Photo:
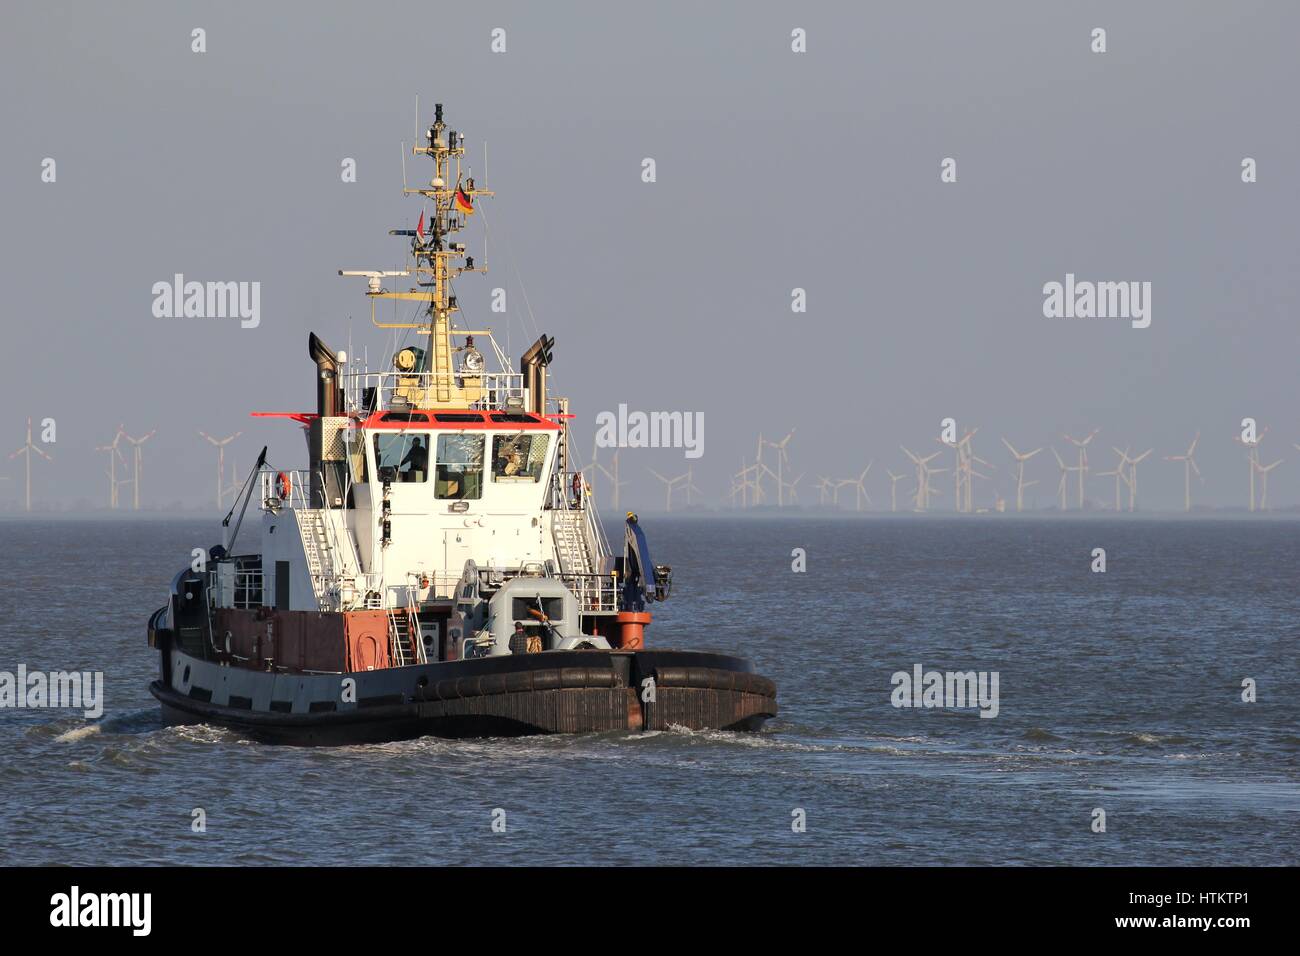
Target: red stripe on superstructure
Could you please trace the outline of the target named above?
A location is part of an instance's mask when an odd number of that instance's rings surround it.
[[[306,425],[319,416],[315,413],[277,412],[251,412],[250,417],[286,418],[290,419],[302,424]]]
[[[465,431],[495,430],[512,431],[526,431],[530,430],[553,431],[561,430],[559,424],[530,415],[530,421],[493,421],[491,416],[510,413],[449,409],[428,410],[423,409],[406,412],[395,412],[391,410],[374,412],[369,418],[358,421],[357,427],[373,430]],[[476,421],[438,421],[438,415],[449,416],[480,416]],[[408,416],[427,416],[427,420],[406,420]],[[400,420],[384,420],[386,416],[402,415]]]
[[[529,421],[493,421],[492,416],[513,413],[486,412],[464,409],[422,409],[398,412],[391,409],[372,413],[369,418],[361,419],[351,415],[357,427],[375,430],[437,430],[444,431],[499,430],[513,431],[530,430],[558,431],[562,427],[559,423],[529,414]],[[279,412],[250,412],[251,417],[284,418],[306,425],[320,416],[314,413]],[[438,416],[478,416],[474,421],[438,421]],[[408,416],[426,416],[426,419],[408,420]],[[551,417],[575,417],[571,415]]]

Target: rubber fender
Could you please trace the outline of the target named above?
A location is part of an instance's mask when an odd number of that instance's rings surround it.
[[[666,666],[654,668],[655,683],[661,687],[683,687],[734,691],[776,698],[776,686],[771,680],[758,674],[701,667]]]

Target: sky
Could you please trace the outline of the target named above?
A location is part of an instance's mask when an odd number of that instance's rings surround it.
[[[305,445],[293,424],[249,418],[249,411],[314,409],[308,332],[375,361],[391,339],[370,325],[363,280],[338,278],[338,268],[392,268],[406,251],[386,230],[414,227],[420,204],[401,195],[401,150],[442,101],[450,127],[464,132],[481,187],[491,188],[489,273],[456,283],[466,325],[490,324],[516,357],[541,330],[555,336],[554,389],[572,399],[579,454],[588,460],[597,413],[618,408],[704,415],[703,456],[688,460],[681,449],[623,450],[624,506],[662,509],[665,489],[647,469],[671,476],[691,469],[707,503],[719,504],[760,433],[787,443],[802,502],[816,502],[815,477],[850,478],[874,461],[866,486],[877,507],[889,505],[887,470],[906,467],[900,446],[935,451],[942,419],[979,429],[974,451],[997,467],[976,498],[1011,494],[1012,461],[998,437],[1026,451],[1100,428],[1091,457],[1094,472],[1114,467],[1112,445],[1156,452],[1140,467],[1144,509],[1181,507],[1183,466],[1170,461],[1199,430],[1197,504],[1245,506],[1249,481],[1244,450],[1232,440],[1245,416],[1271,428],[1263,445],[1273,507],[1300,505],[1300,386],[1295,365],[1300,142],[1292,98],[1300,85],[1300,6],[1279,2],[771,4],[85,3],[15,5],[0,32],[0,260],[7,297],[0,379],[0,455],[22,445],[27,417],[57,422],[51,462],[33,463],[37,504],[102,507],[108,495],[102,446],[122,423],[132,436],[158,430],[144,447],[143,505],[212,506],[216,453],[196,433],[242,434],[229,448],[245,468],[265,443],[277,467],[305,465]],[[1044,285],[1070,274],[1081,280],[1150,282],[1152,323],[1044,316]],[[198,281],[260,282],[260,321],[155,318],[152,286],[179,273]],[[1029,463],[1030,502],[1051,504],[1058,472],[1047,449]],[[22,503],[23,462],[0,457],[0,509]],[[1111,501],[1113,482],[1092,476],[1089,498]],[[507,315],[488,312],[492,288],[507,289]],[[428,161],[407,158],[407,178],[427,175]],[[1242,182],[1243,158],[1256,160],[1257,182]],[[357,182],[343,182],[343,159],[356,159]],[[956,182],[940,181],[945,158],[956,160]],[[1094,28],[1106,30],[1106,53],[1092,52]],[[791,311],[794,288],[806,290],[806,312]],[[792,30],[805,30],[807,52],[792,51]],[[191,51],[193,29],[205,30],[206,52]],[[655,182],[643,182],[643,159],[655,159]],[[482,247],[481,216],[464,241]],[[44,159],[55,159],[55,182],[42,181]]]

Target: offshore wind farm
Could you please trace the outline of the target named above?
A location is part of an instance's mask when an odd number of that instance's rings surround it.
[[[1110,447],[1117,460],[1111,468],[1099,469],[1089,457],[1089,449],[1104,431],[1096,426],[1076,435],[1061,431],[1023,453],[1005,434],[999,439],[1006,452],[987,459],[973,451],[978,427],[967,428],[958,439],[933,436],[942,450],[922,455],[901,444],[881,476],[871,484],[884,504],[877,506],[867,485],[874,458],[860,474],[841,477],[815,462],[809,463],[817,475],[817,502],[801,506],[793,492],[794,483],[781,477],[792,470],[792,460],[803,462],[789,444],[793,431],[778,444],[759,436],[753,459],[742,459],[725,492],[711,501],[703,496],[695,508],[758,512],[814,510],[865,513],[925,513],[1078,515],[1093,514],[1264,512],[1300,511],[1300,502],[1269,506],[1268,476],[1286,460],[1282,457],[1264,465],[1260,450],[1269,426],[1257,427],[1248,418],[1239,433],[1227,435],[1218,450],[1227,456],[1234,442],[1245,450],[1247,474],[1238,487],[1222,489],[1232,500],[1213,506],[1195,503],[1193,491],[1202,492],[1207,484],[1196,457],[1202,434],[1198,430],[1189,445],[1157,458],[1178,465],[1153,472],[1147,468],[1144,488],[1161,487],[1167,492],[1181,488],[1177,503],[1155,508],[1144,506],[1139,495],[1139,466],[1159,453],[1154,445],[1136,453],[1131,445]],[[952,475],[950,499],[934,481],[939,475]],[[1054,486],[1055,495],[1032,495],[1030,488]],[[779,448],[779,460],[764,460],[764,450]],[[1049,449],[1056,464],[1036,457]],[[840,491],[851,488],[853,496],[841,502]],[[945,451],[951,453],[950,465],[939,465]]]
[[[1274,474],[1289,460],[1284,453],[1268,461],[1262,450],[1271,427],[1245,419],[1240,428],[1208,443],[1198,428],[1188,444],[1173,443],[1134,451],[1133,443],[1109,445],[1114,463],[1099,465],[1103,428],[1030,434],[1030,441],[1000,433],[986,456],[975,451],[979,425],[946,437],[943,428],[891,449],[863,449],[864,465],[846,474],[798,448],[797,427],[775,440],[759,432],[736,468],[719,481],[706,480],[707,456],[670,475],[672,450],[591,446],[591,458],[576,464],[583,490],[600,508],[619,513],[631,486],[644,496],[644,510],[684,515],[718,512],[759,514],[829,512],[863,515],[973,514],[1099,515],[1260,513],[1281,514],[1300,512],[1300,477],[1293,486]],[[101,472],[76,466],[83,485],[78,508],[42,495],[59,463],[54,456],[55,442],[42,442],[40,426],[27,419],[18,430],[24,443],[8,455],[9,472],[0,474],[0,513],[148,512],[204,509],[201,499],[178,506],[175,485],[145,482],[145,444],[159,434],[157,428],[133,437],[118,423],[109,441],[85,446],[101,457]],[[230,508],[246,476],[239,470],[237,450],[243,429],[218,437],[201,430],[194,433],[210,448],[215,469],[206,482],[207,508]],[[1200,466],[1209,453],[1232,473],[1211,485]]]

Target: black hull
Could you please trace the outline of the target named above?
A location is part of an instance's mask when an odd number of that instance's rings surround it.
[[[209,723],[229,727],[263,742],[299,745],[332,745],[381,742],[431,736],[450,738],[655,730],[682,727],[695,730],[757,731],[777,710],[775,686],[743,659],[704,652],[644,651],[567,651],[439,663],[336,676],[331,679],[355,678],[359,695],[354,706],[295,713],[251,707],[255,692],[237,698],[239,707],[211,699],[211,688],[191,686],[188,693],[155,680],[150,688],[169,723]],[[220,667],[223,682],[233,677],[247,685],[275,680],[278,675]],[[174,664],[196,666],[204,663],[179,653]]]

